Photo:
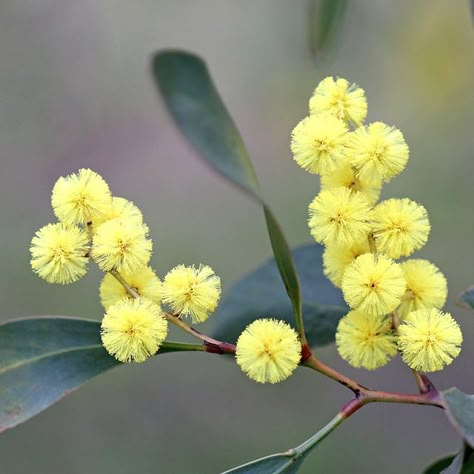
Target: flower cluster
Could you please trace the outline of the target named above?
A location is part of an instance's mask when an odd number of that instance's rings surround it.
[[[404,361],[413,369],[428,372],[440,370],[459,354],[462,336],[459,326],[449,314],[440,311],[447,298],[447,281],[436,266],[427,260],[413,259],[397,262],[400,258],[410,256],[427,242],[430,225],[425,207],[409,199],[390,199],[377,203],[382,186],[403,171],[409,159],[409,149],[401,132],[396,128],[381,122],[363,124],[367,114],[367,102],[364,90],[344,79],[328,77],[317,86],[309,102],[309,115],[294,128],[291,139],[291,149],[294,159],[304,170],[321,176],[321,191],[309,205],[309,229],[315,241],[324,245],[324,272],[334,285],[342,289],[345,300],[352,310],[339,322],[336,341],[340,355],[353,366],[374,369],[385,365],[399,350]]]
[[[189,267],[180,264],[166,275],[163,284],[149,265],[152,252],[152,241],[140,210],[133,202],[112,195],[108,185],[102,177],[90,169],[81,169],[77,173],[59,178],[53,188],[51,201],[53,210],[59,222],[48,224],[37,231],[31,242],[31,265],[34,272],[50,283],[68,284],[76,281],[86,274],[89,261],[93,261],[106,273],[100,285],[100,298],[106,312],[102,321],[101,331],[102,341],[107,351],[121,362],[142,362],[157,352],[168,333],[167,314],[161,308],[162,303],[169,305],[175,316],[189,316],[195,322],[202,322],[215,310],[220,296],[220,280],[209,266]]]

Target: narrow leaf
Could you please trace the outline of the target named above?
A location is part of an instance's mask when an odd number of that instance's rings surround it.
[[[458,305],[462,307],[467,309],[474,310],[474,286],[472,286],[460,294],[458,298]]]
[[[298,276],[284,235],[276,219],[262,198],[254,169],[245,146],[235,125],[219,96],[204,62],[198,56],[182,51],[162,51],[155,55],[152,62],[152,70],[154,79],[167,107],[179,129],[195,148],[203,159],[223,176],[246,192],[263,207],[272,248],[278,268],[294,310],[298,331],[303,335],[302,318],[302,304]]]
[[[272,317],[292,323],[292,309],[279,276],[276,264],[274,259],[270,259],[255,270],[247,274],[225,293],[217,311],[213,336],[219,339],[235,342],[246,326],[256,319],[266,317]],[[308,341],[312,346],[333,343],[339,318],[348,312],[340,291],[332,285],[322,272],[322,256],[323,248],[317,244],[308,244],[292,250],[293,258],[300,276],[303,300],[304,320]]]
[[[474,395],[468,395],[455,388],[451,388],[441,393],[443,394],[446,406],[446,412],[451,422],[461,435],[466,442],[472,447],[474,447]]]
[[[223,474],[296,474],[304,461],[304,457],[295,458],[291,452],[286,453],[281,453],[268,456],[245,464],[224,472]]]
[[[48,317],[50,316],[15,320],[0,325],[0,432],[13,427],[27,420],[48,407],[93,377],[120,364],[103,349],[100,337],[100,322],[64,317]],[[178,343],[164,343],[159,353],[180,350]]]
[[[309,27],[310,35],[310,48],[312,56],[316,59],[320,54],[329,48],[336,38],[342,26],[348,5],[348,0],[311,0],[309,7],[311,9],[309,17],[311,22]]]

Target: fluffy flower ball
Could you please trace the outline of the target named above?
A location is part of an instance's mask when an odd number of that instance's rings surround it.
[[[371,210],[369,204],[363,195],[355,190],[351,192],[348,188],[342,187],[321,191],[309,205],[309,219],[308,224],[310,228],[311,234],[316,241],[325,245],[342,246],[346,247],[366,239],[371,229],[370,221],[371,217]]]
[[[345,187],[353,191],[362,193],[369,203],[373,205],[379,198],[381,190],[381,183],[375,184],[367,180],[362,176],[356,176],[350,164],[347,162],[331,173],[321,176],[321,190],[332,189],[338,187]]]
[[[221,289],[220,278],[215,275],[211,267],[203,265],[198,268],[179,265],[167,274],[164,279],[162,289],[162,302],[170,305],[174,312],[178,314],[191,317],[194,323],[199,323],[205,321],[217,306],[220,297]]]
[[[350,307],[370,316],[384,315],[393,311],[399,305],[406,288],[406,283],[400,265],[395,263],[389,258],[383,255],[377,257],[370,253],[358,257],[352,264],[348,266],[344,274],[342,282],[342,289],[344,297]]]
[[[382,122],[376,122],[368,126],[360,127],[352,133],[352,137],[349,145],[348,156],[351,164],[356,170],[357,175],[377,185],[382,181],[388,182],[405,168],[409,155],[409,149],[401,132],[394,127],[390,127]]]
[[[345,156],[345,147],[348,135],[348,129],[344,122],[333,116],[325,114],[326,115],[313,115],[305,118],[296,126],[292,133],[291,144],[290,146],[295,160],[302,168],[311,173],[316,174],[323,174],[332,172],[343,163]]]
[[[59,178],[53,188],[51,202],[55,214],[60,221],[69,224],[79,224],[84,225],[89,223],[98,224],[106,220],[111,210],[112,202],[112,198],[108,185],[100,175],[89,169],[80,169],[77,174],[75,173],[68,176]]]
[[[152,247],[152,242],[148,237],[148,227],[144,224],[140,224],[133,221],[126,221],[120,218],[116,218],[108,221],[99,226],[93,238],[92,256],[102,271],[115,271],[127,273],[131,273],[148,264],[151,257]]]
[[[427,213],[424,207],[409,199],[390,199],[382,202],[374,208],[373,217],[373,231],[376,241],[378,250],[395,259],[405,256],[409,256],[415,251],[421,248],[427,241],[430,230],[430,226]]]
[[[162,313],[160,307],[148,299],[142,298],[138,299],[123,299],[110,307],[104,317],[101,326],[101,334],[103,345],[111,355],[121,362],[144,362],[147,358],[156,353],[167,335],[168,329],[168,324]]]
[[[107,215],[107,220],[116,218],[120,218],[128,222],[134,222],[138,224],[143,223],[143,216],[139,208],[132,202],[124,198],[114,196],[112,199],[112,204],[110,212],[108,216]]]
[[[413,259],[400,263],[407,286],[406,291],[398,308],[398,312],[402,318],[406,316],[413,311],[426,308],[442,308],[446,301],[448,292],[446,279],[436,266],[427,260],[419,259]]]
[[[87,235],[83,230],[76,226],[72,226],[61,223],[47,225],[38,230],[32,240],[30,249],[31,255],[31,266],[34,272],[50,283],[68,284],[73,282],[84,276],[87,271],[88,255],[90,248],[89,240]]]
[[[298,365],[301,358],[301,346],[296,333],[286,322],[270,319],[259,319],[250,324],[239,337],[236,346],[236,361],[243,371],[253,380],[260,383],[277,383],[289,377]]]
[[[346,269],[355,259],[361,255],[369,252],[369,243],[367,238],[359,243],[355,243],[346,247],[341,247],[329,245],[325,248],[323,255],[323,267],[324,273],[328,278],[336,287],[340,288],[342,283],[343,276]]]
[[[450,364],[460,352],[463,338],[459,326],[450,314],[433,309],[423,309],[412,312],[403,320],[398,330],[399,334],[399,347],[403,359],[409,367],[417,371],[428,372],[438,371]]]
[[[134,289],[139,295],[148,299],[157,304],[161,303],[161,282],[151,268],[144,266],[130,273],[122,273],[121,275],[128,285]],[[106,310],[111,306],[123,298],[131,298],[122,284],[111,274],[107,272],[102,281],[100,287],[100,296],[101,302]]]
[[[346,122],[353,123],[358,126],[363,122],[367,114],[367,102],[364,91],[355,84],[351,84],[345,79],[341,78],[325,77],[316,88],[309,102],[310,114],[329,113]]]
[[[359,311],[351,311],[344,317],[339,322],[336,334],[336,340],[337,348],[341,357],[354,367],[361,367],[371,370],[384,366],[397,352],[397,339],[392,330],[391,326],[392,321],[390,317],[386,316],[371,316]]]

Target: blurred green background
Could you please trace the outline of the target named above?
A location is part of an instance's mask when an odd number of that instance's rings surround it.
[[[247,144],[263,188],[293,246],[310,241],[306,220],[307,205],[319,189],[317,180],[293,163],[289,150],[290,131],[307,112],[307,102],[318,81],[330,74],[339,75],[361,84],[369,99],[369,121],[381,120],[401,128],[412,151],[408,169],[384,188],[384,197],[408,196],[427,207],[433,227],[429,243],[418,255],[431,259],[447,274],[450,293],[448,306],[464,330],[465,344],[461,355],[451,367],[432,377],[441,389],[454,385],[473,394],[474,316],[454,305],[457,293],[474,282],[472,242],[473,228],[474,120],[474,33],[468,1],[419,0],[351,2],[337,41],[315,60],[310,53],[310,1],[249,1],[95,0],[22,0],[0,3],[0,236],[2,320],[35,314],[62,314],[101,319],[102,313],[98,298],[99,271],[92,271],[78,283],[64,287],[48,285],[30,272],[28,246],[35,230],[53,219],[49,194],[57,177],[89,166],[107,178],[113,193],[133,200],[142,208],[155,242],[152,263],[162,277],[176,263],[206,263],[215,268],[227,289],[240,275],[271,255],[261,211],[201,163],[176,131],[155,92],[149,73],[150,53],[169,46],[189,49],[205,57],[218,87]],[[303,368],[287,381],[276,386],[260,386],[248,380],[231,361],[205,354],[173,354],[155,358],[143,365],[121,367],[105,374],[28,422],[3,434],[0,440],[0,472],[6,474],[43,473],[74,474],[217,473],[240,463],[297,445],[324,425],[351,395],[345,389]],[[435,458],[459,449],[461,443],[441,412],[427,407],[372,405],[359,412],[316,449],[303,468],[302,473],[418,473]],[[416,390],[410,373],[398,358],[376,373],[351,370],[330,346],[317,352],[322,359],[366,384],[389,390]]]

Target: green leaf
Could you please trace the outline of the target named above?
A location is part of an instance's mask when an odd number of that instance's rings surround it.
[[[48,407],[93,377],[121,363],[110,356],[103,347],[100,338],[100,322],[73,318],[47,316],[14,320],[0,325],[0,432],[13,427],[27,420]],[[180,350],[178,343],[164,343],[159,353]]]
[[[231,342],[235,342],[240,334],[248,324],[259,318],[272,317],[292,323],[292,309],[280,279],[274,259],[270,259],[255,270],[247,274],[225,293],[217,311],[213,337]],[[323,247],[317,244],[309,244],[297,248],[292,251],[293,258],[300,276],[303,300],[303,312],[307,337],[310,345],[324,345],[333,342],[337,325],[340,318],[348,312],[340,291],[334,287],[324,275],[322,268],[322,257]]]
[[[468,395],[455,388],[450,388],[442,393],[446,406],[446,411],[448,418],[464,439],[471,447],[474,447],[474,395]]]
[[[292,474],[296,474],[304,461],[304,456],[296,459],[291,451],[286,453],[280,453],[268,456],[245,464],[224,472],[223,474]]]
[[[423,474],[474,474],[474,461],[473,450],[469,445],[465,444],[463,448],[457,454],[446,457],[434,463],[425,470]]]
[[[247,151],[236,127],[219,96],[204,62],[197,56],[187,52],[169,50],[157,53],[152,60],[152,70],[154,79],[167,107],[179,129],[200,154],[215,170],[246,192],[263,207],[273,252],[278,268],[294,310],[298,331],[302,334],[302,312],[300,288],[298,278],[288,245],[281,229],[275,217],[262,198],[255,172]]]
[[[472,286],[459,295],[458,300],[458,305],[462,307],[467,309],[474,310],[474,286]]]
[[[445,469],[449,467],[453,461],[456,455],[452,455],[441,459],[435,462],[423,471],[423,474],[440,474]]]
[[[309,17],[311,22],[310,27],[310,49],[314,58],[317,58],[321,53],[329,48],[336,38],[341,28],[346,12],[348,5],[348,0],[311,0],[310,7],[311,11]]]

